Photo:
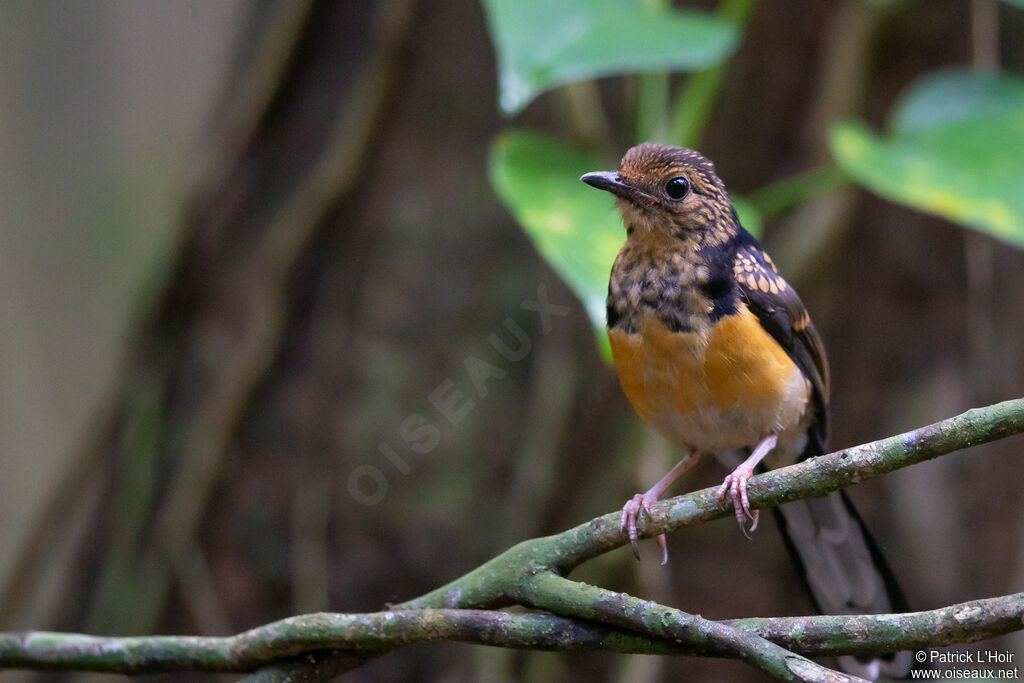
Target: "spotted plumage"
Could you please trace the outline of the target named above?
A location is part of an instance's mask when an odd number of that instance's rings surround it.
[[[741,227],[723,185],[709,161],[695,151],[645,144],[628,151],[615,177],[631,190],[618,195],[617,206],[632,229],[612,268],[607,305],[610,342],[624,390],[642,417],[685,447],[701,451],[752,446],[769,433],[778,433],[786,445],[804,445],[809,427],[819,432],[814,441],[823,443],[827,420],[827,364],[820,340],[794,290],[786,284],[757,240]],[[687,198],[667,201],[662,186],[669,178],[686,177],[690,188]],[[690,406],[689,413],[663,407]],[[808,320],[798,335],[796,323]],[[735,336],[743,334],[743,343],[735,343]]]
[[[757,240],[741,226],[723,184],[710,161],[694,150],[644,143],[628,150],[617,171],[588,173],[581,180],[612,193],[627,230],[626,240],[612,267],[607,300],[608,332],[614,361],[623,390],[642,419],[686,450],[688,456],[648,491],[633,497],[622,509],[622,526],[636,549],[637,519],[680,474],[694,464],[700,453],[749,449],[750,456],[725,479],[718,496],[731,498],[741,529],[748,518],[756,529],[758,516],[747,501],[746,482],[760,462],[783,464],[825,452],[828,429],[829,371],[822,341],[801,300]],[[889,571],[848,500],[838,493],[819,501],[791,503],[781,508],[781,527],[802,567],[814,599],[825,613],[880,612],[906,608]],[[889,671],[904,667],[909,659],[903,656]]]

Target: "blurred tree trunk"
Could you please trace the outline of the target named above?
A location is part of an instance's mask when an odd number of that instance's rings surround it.
[[[225,634],[296,613],[323,610],[369,610],[428,591],[521,538],[555,530],[607,506],[601,469],[555,462],[569,443],[584,446],[572,456],[593,465],[623,403],[613,377],[594,351],[591,328],[579,306],[543,348],[538,315],[519,306],[544,286],[557,305],[573,302],[563,284],[543,265],[490,192],[481,155],[498,126],[493,63],[479,3],[402,0],[350,3],[321,0],[256,1],[183,204],[175,252],[128,345],[117,389],[97,419],[95,432],[58,489],[0,600],[0,620],[12,628],[50,628],[103,634],[188,633]],[[503,334],[509,317],[528,333],[539,352],[503,369],[506,374],[456,427],[431,408],[430,394],[446,382],[471,392],[464,365],[468,355],[505,363],[482,352],[489,334]],[[458,648],[442,646],[385,661],[388,677],[411,679],[478,666]],[[403,423],[416,415],[437,426],[442,439],[433,455],[410,450]],[[353,493],[353,475],[364,467],[382,477],[379,501]],[[530,458],[542,489],[515,473],[519,457]],[[376,663],[355,676],[374,678]],[[515,503],[495,505],[511,489]],[[364,491],[376,481],[355,481]]]
[[[126,359],[120,383],[95,438],[69,476],[4,598],[5,614],[32,596],[37,570],[52,559],[55,537],[69,514],[85,514],[93,496],[91,528],[73,554],[62,595],[82,595],[80,600],[63,600],[53,625],[105,633],[149,633],[177,611],[202,630],[224,632],[234,623],[218,594],[207,556],[220,552],[199,534],[227,480],[236,484],[247,480],[244,438],[254,422],[269,418],[267,386],[302,379],[302,361],[281,352],[319,343],[303,341],[311,311],[310,296],[329,262],[344,273],[347,310],[356,312],[370,240],[364,237],[365,184],[378,160],[374,152],[404,78],[403,63],[416,14],[414,0],[350,3],[282,0],[256,3],[201,159],[197,159],[181,219],[178,249],[158,299],[144,315]],[[291,405],[280,419],[308,429],[289,429],[287,450],[299,460],[291,470],[311,482],[331,482],[330,462],[309,426],[325,419],[320,405]],[[298,525],[325,526],[330,514],[327,492],[316,485],[301,501]],[[287,481],[275,491],[258,493],[249,503],[273,507],[281,501],[260,499],[266,493],[288,500]],[[323,575],[311,580],[322,587]]]

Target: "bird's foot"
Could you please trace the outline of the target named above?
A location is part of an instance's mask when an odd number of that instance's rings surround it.
[[[751,510],[748,498],[747,489],[748,481],[753,473],[754,466],[744,462],[725,478],[723,484],[718,488],[717,496],[720,501],[725,499],[727,493],[733,502],[737,522],[745,537],[750,539],[750,533],[754,532],[758,524],[759,510]],[[749,530],[745,527],[748,518],[751,523]]]
[[[638,544],[637,521],[642,513],[650,518],[650,505],[657,501],[657,496],[648,491],[642,494],[637,492],[622,508],[620,523],[620,531],[628,536],[634,555],[639,561],[640,557]],[[668,560],[667,540],[664,534],[658,534],[656,541],[662,550],[662,565],[666,564]]]

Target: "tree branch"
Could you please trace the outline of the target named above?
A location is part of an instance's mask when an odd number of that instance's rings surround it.
[[[716,622],[672,608],[569,580],[561,576],[584,561],[624,543],[615,512],[553,536],[525,541],[446,586],[388,611],[369,614],[312,614],[285,619],[230,637],[161,636],[130,638],[105,638],[76,634],[37,632],[0,634],[0,668],[68,669],[126,673],[191,670],[246,672],[263,666],[250,681],[323,680],[400,647],[420,642],[457,641],[517,648],[556,650],[586,650],[723,656],[741,659],[784,681],[842,676],[799,656],[878,653],[971,642],[1024,628],[1024,593],[970,602],[927,612],[890,615],[745,619]],[[761,508],[819,495],[959,449],[1024,432],[1024,399],[1016,399],[966,413],[907,433],[831,454],[752,478],[749,489],[752,506]],[[651,535],[731,514],[709,488],[656,504],[643,532]],[[559,615],[486,611],[479,609],[513,603],[546,609]]]
[[[903,614],[753,618],[716,622],[689,615],[648,612],[648,608],[668,609],[646,601],[631,603],[644,618],[637,619],[626,612],[607,615],[608,606],[629,597],[595,588],[613,599],[609,604],[594,606],[592,614],[584,615],[585,603],[574,604],[581,596],[589,598],[577,583],[562,578],[564,589],[553,581],[536,587],[533,600],[543,601],[554,609],[576,612],[591,619],[619,620],[623,628],[546,613],[521,613],[452,609],[389,611],[366,614],[310,614],[282,620],[230,637],[159,636],[119,638],[45,632],[0,633],[0,668],[89,671],[130,674],[176,671],[244,672],[276,663],[280,668],[292,668],[307,653],[345,655],[345,670],[402,646],[433,642],[461,642],[520,649],[560,651],[605,651],[639,654],[686,655],[718,655],[722,654],[686,635],[687,642],[677,643],[672,625],[661,624],[665,637],[651,637],[635,631],[649,631],[646,617],[675,619],[682,627],[710,628],[727,627],[744,635],[764,638],[803,656],[829,656],[918,649],[973,642],[1020,630],[1024,621],[1024,593],[966,602],[930,611]]]
[[[792,651],[812,656],[854,655],[904,651],[975,642],[1024,629],[1024,592],[966,602],[928,611],[883,615],[858,615],[739,619],[722,622],[742,630],[756,633]]]
[[[67,669],[132,674],[168,671],[249,671],[278,660],[294,658],[315,651],[344,649],[350,656],[373,657],[400,646],[427,642],[452,641],[522,649],[555,650],[601,650],[668,654],[679,648],[616,629],[545,614],[499,612],[479,610],[431,610],[389,611],[367,614],[311,614],[289,618],[229,637],[158,636],[121,638],[65,633],[37,632],[0,634],[0,668]]]
[[[892,471],[959,450],[1024,432],[1024,397],[981,408],[905,433],[847,449],[758,475],[750,479],[748,492],[751,508],[766,508],[799,499],[817,497]],[[552,570],[564,575],[583,562],[624,544],[625,540],[619,529],[620,512],[614,512],[597,518],[556,535],[524,541],[451,583],[399,606],[410,609],[430,607],[490,607],[513,602],[509,598],[520,576],[528,572]],[[698,523],[732,515],[731,503],[718,501],[715,488],[707,488],[653,504],[640,533],[645,538]]]
[[[858,681],[863,679],[839,674],[785,649],[751,631],[744,631],[721,622],[716,622],[650,601],[644,601],[624,593],[618,593],[567,579],[550,572],[529,575],[520,585],[520,598],[524,603],[569,615],[610,624],[694,647],[694,654],[734,658],[752,665],[779,680]]]

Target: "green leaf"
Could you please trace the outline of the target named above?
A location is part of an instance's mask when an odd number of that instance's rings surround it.
[[[611,265],[625,238],[622,220],[614,208],[612,196],[599,192],[577,180],[584,172],[612,169],[616,164],[589,156],[557,140],[528,132],[506,132],[495,138],[490,151],[489,169],[491,181],[498,195],[523,228],[541,254],[565,280],[584,305],[601,343],[607,345],[605,329],[605,302]]]
[[[885,198],[974,228],[1024,248],[1024,78],[963,71],[952,71],[929,75],[912,86],[892,114],[888,138],[878,136],[860,122],[842,122],[830,131],[830,147],[838,163],[854,180]]]
[[[557,140],[535,133],[516,131],[502,133],[495,139],[490,150],[489,169],[491,181],[499,197],[515,217],[540,253],[562,277],[582,302],[596,332],[599,344],[610,358],[605,328],[606,318],[605,304],[611,266],[625,239],[625,231],[611,195],[599,192],[577,180],[584,173],[596,170],[612,170],[617,163],[596,158]],[[748,201],[732,197],[743,224],[757,234],[760,227],[760,216]]]
[[[1024,10],[1024,0],[1004,0],[1005,2],[1018,8]]]
[[[893,112],[890,126],[894,134],[912,136],[940,126],[970,121],[974,118],[1005,113],[1012,115],[1019,112],[1024,102],[1024,78],[977,71],[952,70],[937,73],[924,77],[912,86]]]
[[[731,54],[738,40],[738,32],[732,24],[706,13],[660,9],[635,0],[483,0],[490,30],[498,55],[501,109],[510,114],[518,112],[543,91],[569,82],[625,73],[699,69],[715,64]]]

